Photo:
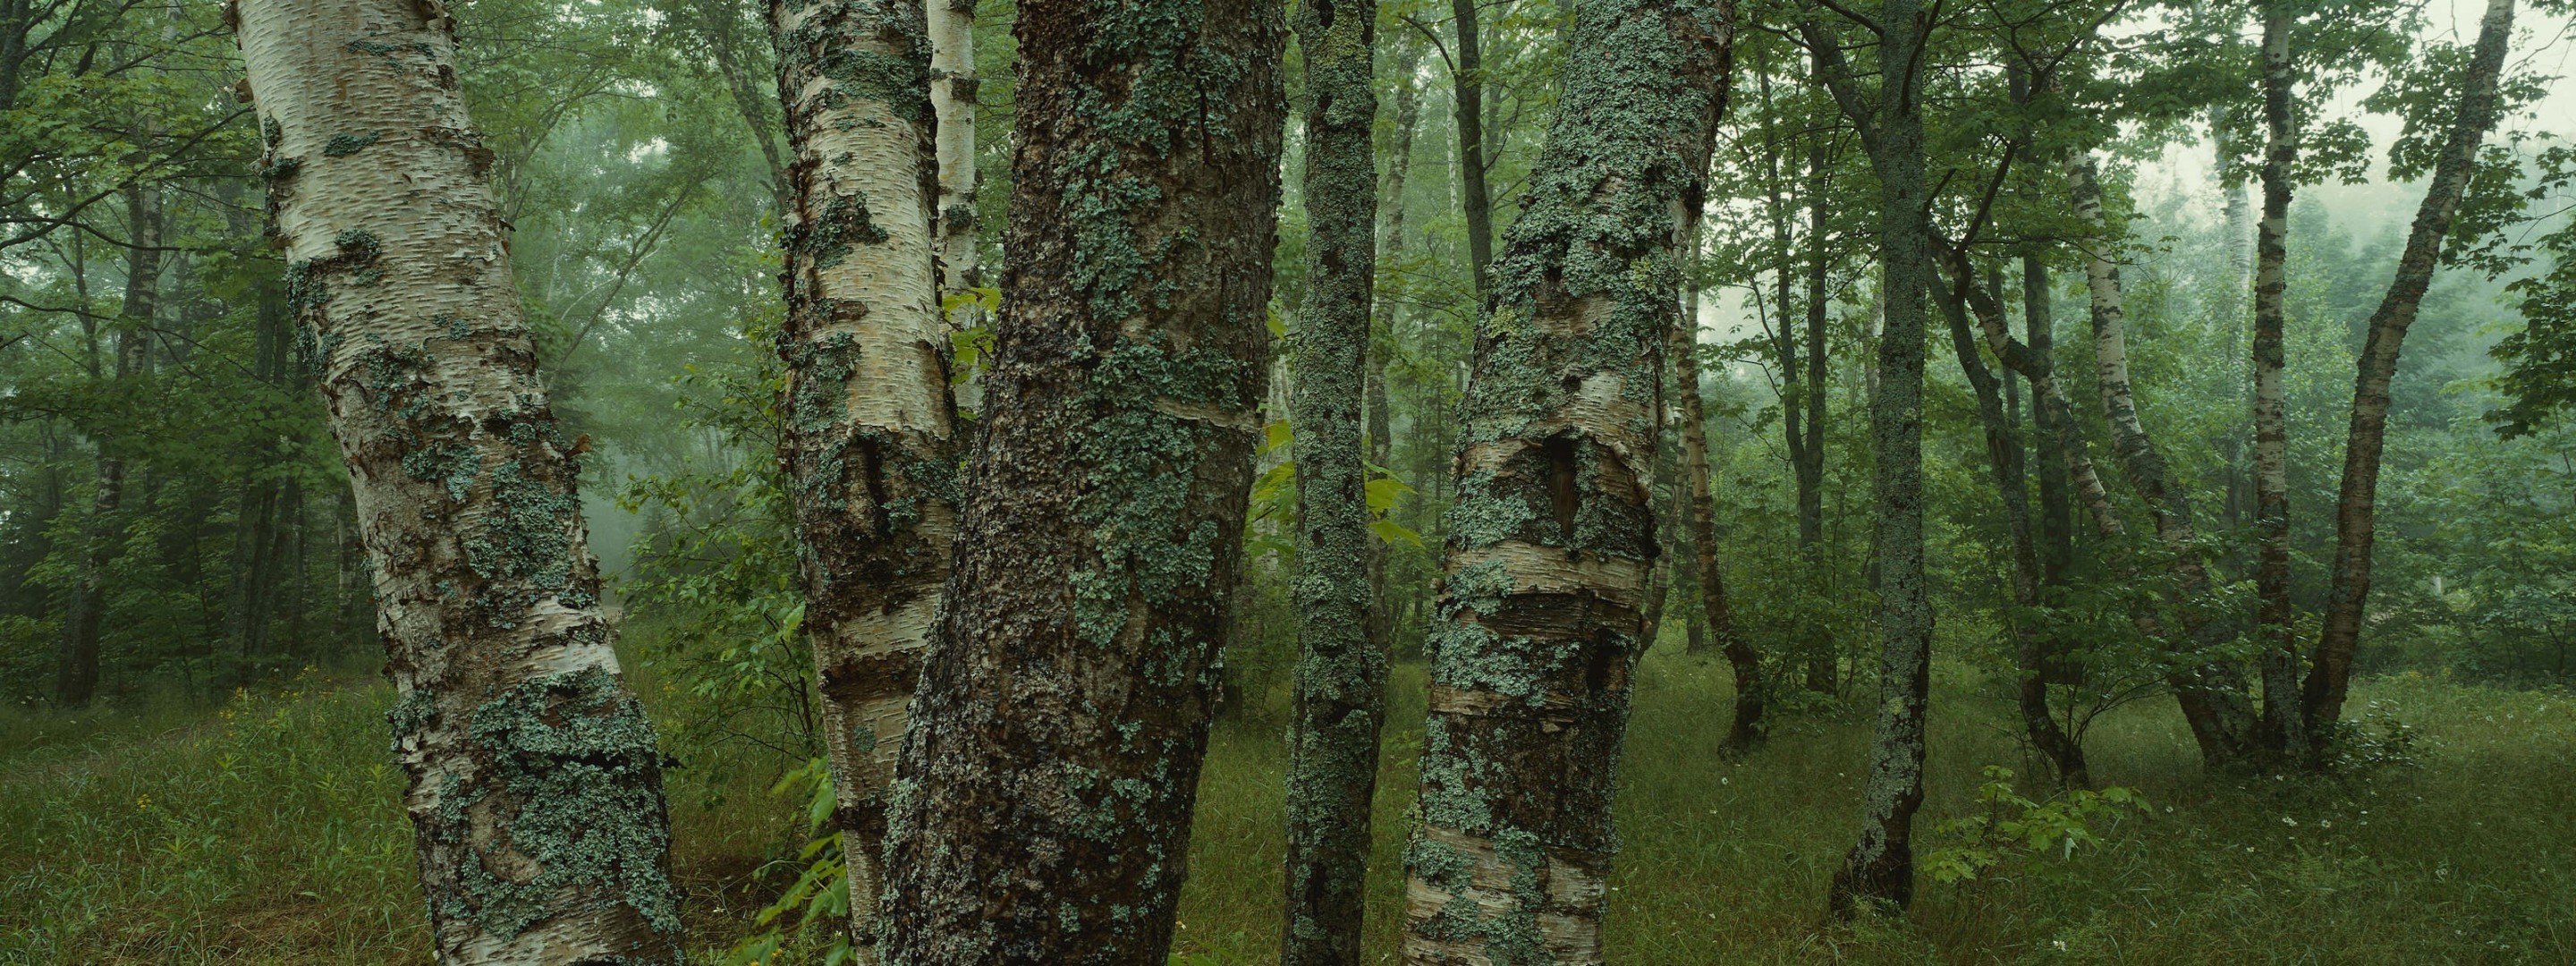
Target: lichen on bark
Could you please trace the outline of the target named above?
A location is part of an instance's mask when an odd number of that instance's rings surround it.
[[[1429,640],[1431,692],[1420,789],[1423,821],[1408,849],[1407,962],[1598,963],[1607,867],[1617,847],[1609,812],[1635,660],[1644,647],[1641,620],[1648,572],[1656,555],[1650,482],[1662,401],[1659,373],[1679,302],[1678,244],[1690,212],[1697,212],[1719,104],[1732,11],[1720,3],[1630,0],[1582,6],[1573,25],[1562,98],[1521,214],[1494,269],[1493,299],[1478,328],[1474,364],[1460,414],[1457,504],[1450,517],[1444,595]]]

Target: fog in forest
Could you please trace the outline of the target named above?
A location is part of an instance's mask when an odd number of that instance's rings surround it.
[[[0,963],[1185,965],[2576,963],[2576,239],[2576,5],[2567,0],[2243,0],[2102,4],[1899,0],[0,0]]]

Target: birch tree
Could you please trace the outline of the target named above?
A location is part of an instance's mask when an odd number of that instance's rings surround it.
[[[1479,325],[1455,466],[1458,498],[1447,534],[1444,597],[1428,643],[1430,708],[1421,758],[1420,823],[1407,850],[1407,922],[1402,954],[1407,963],[1597,964],[1609,866],[1615,846],[1610,810],[1635,663],[1644,643],[1639,619],[1655,553],[1651,471],[1662,408],[1658,387],[1664,344],[1677,320],[1680,240],[1700,206],[1732,28],[1729,8],[1687,0],[1617,0],[1583,5],[1572,25],[1560,103]]]
[[[1280,74],[1285,32],[1275,7],[1238,0],[1105,6],[1067,0],[1019,4],[1013,194],[994,355],[956,550],[890,800],[882,956],[898,966],[1164,964],[1186,861],[1197,777],[1219,679],[1216,659],[1237,581],[1264,369],[1284,96]]]
[[[443,963],[678,962],[681,925],[668,868],[669,842],[654,729],[621,681],[575,487],[581,444],[560,432],[538,373],[487,172],[494,158],[469,123],[456,77],[454,23],[441,5],[400,0],[249,0],[236,10],[239,41],[260,118],[274,232],[288,259],[288,297],[321,370],[319,380],[355,492],[358,526],[370,560],[397,701],[390,715],[438,958]]]
[[[786,316],[778,337],[787,417],[780,449],[797,523],[805,598],[803,627],[811,641],[856,938],[864,960],[872,958],[872,910],[881,890],[885,803],[955,531],[957,477],[932,205],[940,192],[932,146],[931,45],[920,0],[772,0],[769,10],[789,150],[782,283]]]

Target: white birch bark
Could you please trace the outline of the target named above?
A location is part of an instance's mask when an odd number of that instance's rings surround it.
[[[472,964],[677,963],[681,926],[667,869],[668,833],[653,728],[621,682],[575,489],[580,445],[559,432],[536,368],[488,175],[493,155],[469,124],[456,73],[453,22],[436,0],[247,0],[237,10],[239,38],[261,121],[273,227],[288,259],[289,297],[321,368],[320,382],[354,487],[359,533],[369,555],[398,703],[391,713],[395,754],[411,779],[404,802],[415,824],[422,883],[439,962]]]

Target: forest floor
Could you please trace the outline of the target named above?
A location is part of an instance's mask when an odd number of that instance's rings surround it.
[[[2356,779],[2275,779],[2205,774],[2167,700],[2133,705],[2102,720],[2090,740],[2096,781],[2137,789],[2148,806],[2093,821],[2100,841],[2065,854],[2013,852],[1972,882],[1924,882],[1910,918],[1871,926],[1820,926],[1823,890],[1854,829],[1868,729],[1865,699],[1784,720],[1767,745],[1737,760],[1719,755],[1729,691],[1724,665],[1660,647],[1641,672],[1617,812],[1621,837],[1606,938],[1612,964],[2431,964],[2576,962],[2576,695],[2483,689],[2416,677],[2375,679],[2358,688],[2355,702],[2416,728],[2415,761]],[[218,707],[169,702],[67,715],[0,711],[0,963],[427,963],[427,936],[382,718],[392,695],[366,674],[313,674],[286,688],[242,693]],[[1272,963],[1277,926],[1281,736],[1259,707],[1218,727],[1205,774],[1175,961],[1195,966]],[[714,963],[786,876],[754,874],[801,839],[792,802],[684,767],[672,777],[676,873],[688,891],[694,961]],[[1942,675],[1918,848],[1953,848],[1942,822],[1988,811],[1977,795],[1990,764],[2028,771],[2001,698],[1959,674]],[[1402,912],[1399,863],[1421,721],[1420,668],[1399,665],[1378,802],[1368,944],[1370,961],[1391,963]]]

